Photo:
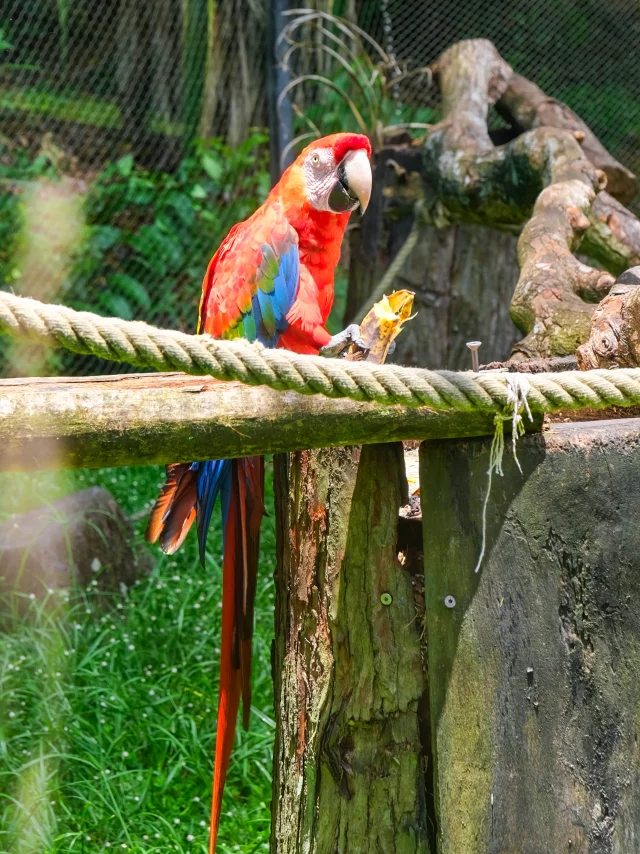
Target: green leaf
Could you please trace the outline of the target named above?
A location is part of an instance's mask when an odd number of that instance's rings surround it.
[[[195,219],[195,210],[190,198],[185,194],[177,192],[172,192],[166,197],[165,204],[175,212],[183,224],[188,227],[192,227]]]
[[[184,251],[182,246],[178,240],[171,235],[166,235],[163,248],[170,263],[171,268],[175,273],[181,270],[184,264]]]
[[[149,310],[151,307],[151,298],[145,286],[138,280],[124,273],[115,273],[108,277],[108,282],[109,286],[118,290],[131,301],[136,302],[142,309]]]
[[[218,183],[224,172],[223,164],[221,163],[220,159],[209,153],[205,153],[202,155],[201,162],[202,166],[205,171],[214,182]]]
[[[260,172],[257,178],[257,190],[259,199],[263,202],[266,198],[270,190],[271,186],[271,182],[270,175],[264,172]]]
[[[128,177],[131,173],[133,167],[134,159],[132,154],[127,154],[127,155],[118,160],[116,164],[116,169],[118,173],[124,177]]]
[[[144,178],[140,178],[134,175],[130,180],[127,187],[126,197],[129,204],[144,206],[150,205],[154,200],[157,191],[155,186],[152,181]]]
[[[13,49],[13,45],[7,40],[4,29],[0,29],[0,50],[9,50]]]
[[[191,196],[196,199],[203,199],[207,197],[207,192],[201,185],[197,184],[191,189]]]
[[[105,292],[98,295],[97,302],[99,307],[104,310],[110,315],[127,320],[133,319],[133,310],[128,300],[122,295]]]
[[[121,237],[121,229],[114,226],[104,225],[91,226],[89,237],[92,247],[100,251],[106,251],[115,245]]]

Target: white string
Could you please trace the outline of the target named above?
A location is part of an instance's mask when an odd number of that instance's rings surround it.
[[[506,373],[507,397],[507,409],[513,410],[504,414],[497,414],[494,419],[495,429],[490,451],[487,487],[482,510],[482,541],[481,550],[474,571],[478,574],[486,551],[486,538],[487,510],[491,492],[493,472],[503,477],[502,465],[504,450],[504,421],[511,420],[512,426],[512,453],[518,469],[522,475],[522,470],[516,452],[516,442],[525,432],[521,410],[526,412],[531,422],[533,420],[528,401],[528,394],[530,390],[530,384],[525,375],[517,373]]]
[[[528,401],[528,394],[530,390],[530,385],[526,375],[519,373],[507,373],[505,378],[507,387],[507,406],[511,406],[513,410],[512,415],[512,450],[513,456],[519,471],[522,475],[522,469],[519,462],[516,451],[516,447],[517,439],[524,435],[525,430],[520,410],[525,410],[531,422],[533,420]]]

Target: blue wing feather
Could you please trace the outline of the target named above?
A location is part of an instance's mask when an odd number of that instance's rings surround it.
[[[288,325],[286,317],[295,300],[299,279],[299,254],[297,246],[293,245],[280,259],[278,274],[274,281],[274,288],[271,295],[277,331],[280,335],[285,331]]]
[[[213,460],[202,462],[196,462],[190,467],[198,472],[197,485],[197,529],[200,560],[204,566],[207,536],[212,513],[219,493],[222,501],[223,527],[225,532],[230,498],[231,476],[231,460]]]
[[[272,348],[277,347],[279,339],[288,327],[287,316],[295,300],[298,288],[300,268],[298,245],[294,243],[289,245],[286,251],[278,255],[271,244],[263,244],[263,261],[257,273],[257,290],[251,301],[250,311],[243,315],[245,334],[251,340],[257,339],[265,346]],[[252,332],[255,325],[255,336],[251,337],[247,332]]]
[[[273,346],[277,343],[276,330],[276,320],[274,310],[274,301],[272,294],[268,294],[259,289],[256,295],[259,304],[262,317],[262,322],[269,342],[276,341],[273,343],[262,342],[267,346]]]
[[[240,314],[234,328],[236,335],[242,331],[248,340],[259,340],[265,347],[276,348],[280,337],[288,327],[287,316],[297,296],[300,273],[300,258],[295,232],[289,227],[285,234],[262,245],[262,261],[255,275],[256,291],[250,302],[249,310]],[[208,528],[217,498],[221,496],[223,519],[223,529],[225,531],[231,492],[231,461],[227,459],[193,463],[191,467],[198,472],[197,483],[197,525],[200,559],[204,563]]]

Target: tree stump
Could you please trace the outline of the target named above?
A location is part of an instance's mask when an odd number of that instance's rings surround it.
[[[418,711],[425,680],[421,650],[421,619],[409,568],[398,560],[398,510],[407,499],[401,444],[297,452],[276,465],[276,498],[278,541],[275,666],[277,720],[271,849],[274,854],[380,854],[428,854],[428,813]]]
[[[554,424],[546,433],[524,437],[517,446],[522,475],[506,453],[503,478],[495,477],[488,506],[486,556],[478,575],[473,571],[481,546],[481,513],[487,482],[491,439],[429,442],[421,447],[421,470],[430,709],[439,854],[542,854],[634,854],[640,839],[640,730],[640,573],[637,517],[640,500],[639,418],[629,420]]]

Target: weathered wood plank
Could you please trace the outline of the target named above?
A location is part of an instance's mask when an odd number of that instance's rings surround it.
[[[493,418],[487,414],[450,412],[438,413],[428,409],[411,409],[301,395],[177,373],[80,378],[0,380],[0,471],[157,464],[213,458],[227,458],[312,448],[413,439],[484,435],[493,433]]]
[[[632,854],[640,849],[640,608],[640,539],[637,522],[640,499],[640,418],[621,421],[555,424],[544,434],[525,437],[519,444],[520,475],[507,450],[504,478],[495,478],[488,508],[488,552],[479,575],[473,573],[481,542],[481,511],[487,480],[490,440],[423,443],[421,467],[429,689],[439,846],[439,854],[570,852],[576,854]]]
[[[428,854],[428,819],[418,706],[424,690],[420,627],[409,568],[398,560],[398,509],[406,499],[401,444],[302,452],[292,455],[286,476],[284,464],[277,466],[278,551],[275,666],[277,732],[274,761],[274,788],[271,851],[280,854],[380,854]]]

